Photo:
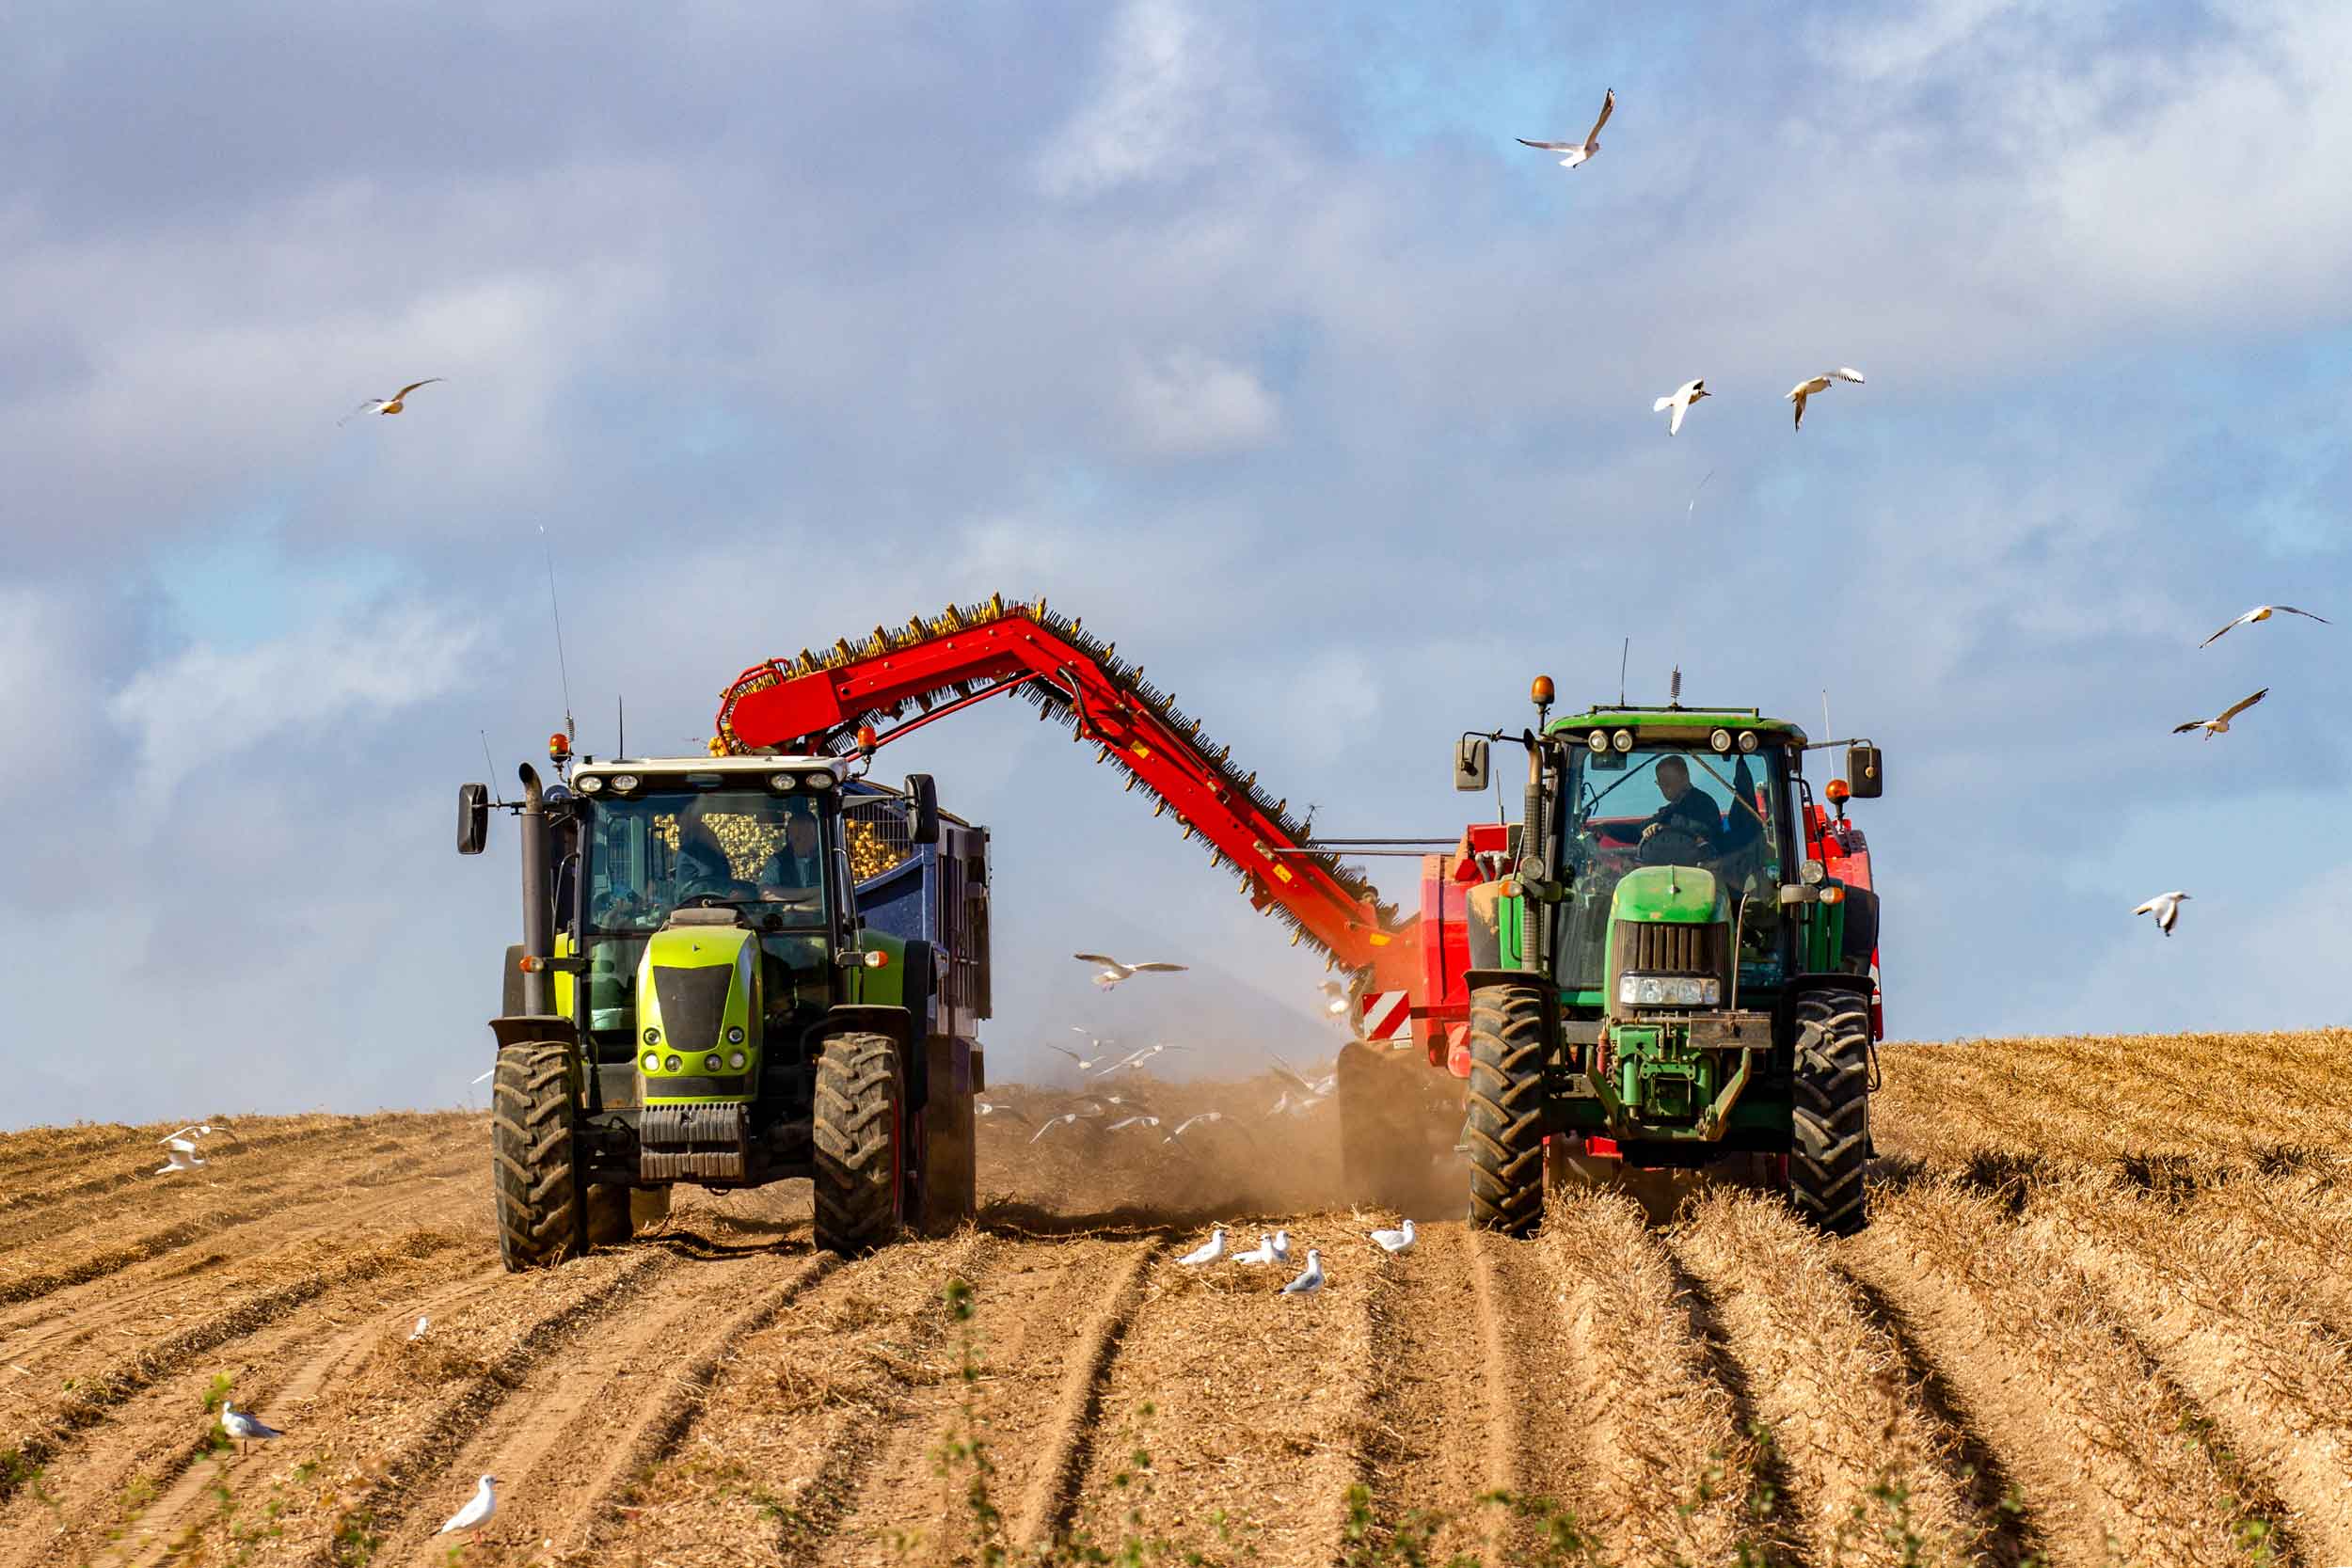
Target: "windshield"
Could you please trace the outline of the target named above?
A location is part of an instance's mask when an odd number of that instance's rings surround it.
[[[675,907],[691,900],[732,904],[745,909],[761,929],[824,927],[829,877],[818,802],[807,795],[713,790],[652,793],[639,800],[605,799],[590,819],[586,918],[592,931],[606,934],[642,933],[660,927]]]
[[[1612,902],[1618,880],[1636,866],[1672,864],[1700,867],[1718,876],[1735,911],[1745,901],[1740,947],[1741,987],[1776,984],[1783,976],[1778,887],[1781,876],[1781,760],[1772,752],[1728,757],[1705,750],[1595,754],[1580,747],[1569,751],[1564,794],[1570,810],[1565,836],[1566,863],[1576,870],[1560,945],[1561,979],[1567,990],[1599,990],[1605,985],[1606,947]]]

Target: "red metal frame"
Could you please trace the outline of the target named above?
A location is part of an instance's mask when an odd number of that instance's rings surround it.
[[[866,715],[900,713],[911,702],[928,709],[945,692],[960,705],[1015,683],[1048,682],[1074,711],[1078,736],[1091,741],[1245,875],[1254,907],[1279,906],[1310,937],[1350,970],[1369,967],[1411,928],[1383,926],[1377,901],[1343,882],[1327,856],[1304,853],[1278,810],[1260,804],[1254,789],[1197,742],[1199,725],[1177,721],[1171,705],[1084,638],[1047,620],[1041,606],[992,604],[913,624],[898,633],[879,627],[872,640],[789,661],[771,660],[746,670],[724,692],[717,722],[721,743],[730,750],[818,751],[835,748]]]

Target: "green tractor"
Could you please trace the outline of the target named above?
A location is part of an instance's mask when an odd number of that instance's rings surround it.
[[[986,832],[941,814],[930,779],[916,774],[899,793],[846,775],[841,758],[777,756],[592,761],[574,767],[561,735],[550,749],[569,785],[546,786],[528,764],[520,773],[523,942],[507,952],[494,1078],[493,1173],[501,1257],[510,1271],[547,1264],[621,1240],[666,1209],[673,1183],[747,1188],[795,1177],[813,1180],[816,1243],[847,1255],[889,1243],[906,1227],[938,1232],[969,1218],[975,1207],[975,1095],[984,1085],[976,1022],[988,1014]],[[459,852],[482,852],[492,803],[485,785],[460,788]]]
[[[1490,742],[1516,740],[1529,759],[1524,808],[1501,877],[1469,890],[1468,1152],[1473,1222],[1516,1235],[1540,1224],[1547,1155],[1587,1175],[1744,1165],[1785,1192],[1801,1213],[1827,1233],[1847,1234],[1865,1226],[1874,1044],[1883,1032],[1878,988],[1878,908],[1865,839],[1845,818],[1845,800],[1882,794],[1883,766],[1875,745],[1849,742],[1846,777],[1823,786],[1834,816],[1816,801],[1802,767],[1811,746],[1800,726],[1749,709],[1604,706],[1549,721],[1550,680],[1537,679],[1535,730],[1463,736],[1454,757],[1457,789],[1487,789]]]

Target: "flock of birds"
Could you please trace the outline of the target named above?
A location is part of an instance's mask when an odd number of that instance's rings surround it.
[[[1227,1227],[1216,1227],[1208,1241],[1176,1259],[1180,1267],[1202,1268],[1223,1261],[1243,1266],[1286,1265],[1291,1258],[1291,1238],[1287,1228],[1261,1234],[1258,1247],[1244,1252],[1229,1252]],[[1309,1247],[1302,1270],[1279,1288],[1279,1295],[1302,1296],[1319,1291],[1327,1281],[1320,1248]],[[1418,1240],[1415,1222],[1408,1217],[1397,1228],[1375,1228],[1366,1237],[1381,1253],[1392,1256],[1412,1250]]]
[[[1033,1145],[1059,1128],[1101,1121],[1101,1134],[1159,1131],[1167,1119],[1146,1098],[1129,1089],[1083,1099],[1072,1108],[1040,1117],[1008,1099],[976,1099],[975,1116],[1033,1129],[1027,1142]],[[1260,1119],[1310,1115],[1329,1100],[1336,1086],[1336,1065],[1321,1064],[1302,1072],[1269,1053],[1269,1065],[1285,1085],[1275,1101],[1260,1115]],[[1090,1057],[1050,1043],[1047,1048],[1071,1057],[1082,1073],[1101,1080],[1115,1072],[1139,1070],[1144,1063],[1163,1051],[1190,1049],[1163,1042],[1109,1062],[1110,1040],[1089,1039]],[[1240,1112],[1212,1109],[1194,1113],[1175,1121],[1159,1140],[1164,1145],[1175,1145],[1196,1128],[1223,1125],[1254,1138]]]
[[[496,1512],[498,1477],[485,1473],[478,1478],[477,1487],[470,1499],[441,1525],[435,1535],[469,1533],[486,1524]],[[232,1401],[223,1400],[219,1426],[225,1436],[237,1443],[241,1453],[249,1452],[250,1443],[274,1441],[286,1435],[284,1432],[267,1424],[248,1412],[237,1410]]]
[[[2173,735],[2201,733],[2207,740],[2231,732],[2233,721],[2265,699],[2270,689],[2265,686],[2210,718],[2192,720],[2173,726]],[[2198,645],[2201,650],[2211,645],[2232,630],[2266,622],[2279,615],[2292,615],[2311,619],[2322,625],[2331,625],[2328,618],[2305,610],[2284,604],[2262,604],[2237,615]],[[2174,889],[2156,895],[2136,907],[2133,915],[2151,915],[2157,929],[2168,938],[2179,920],[2181,904],[2193,896],[2185,890]]]

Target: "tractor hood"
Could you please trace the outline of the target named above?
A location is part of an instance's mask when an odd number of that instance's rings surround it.
[[[755,933],[735,922],[727,911],[679,910],[648,942],[640,962],[637,988],[638,1073],[643,1103],[749,1098],[757,1080],[760,951]]]
[[[1688,924],[1710,922],[1722,917],[1718,911],[1723,899],[1717,877],[1705,869],[1678,866],[1649,866],[1629,871],[1619,879],[1613,894],[1612,917],[1618,921]]]

